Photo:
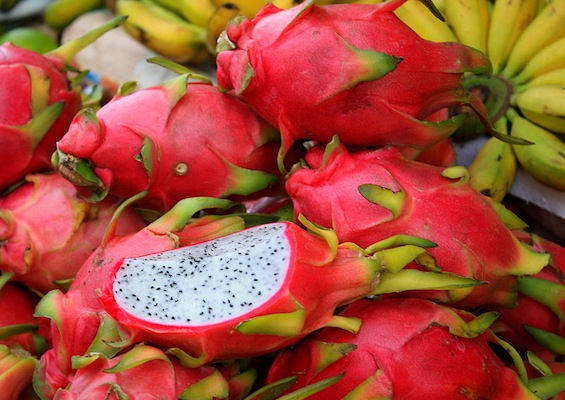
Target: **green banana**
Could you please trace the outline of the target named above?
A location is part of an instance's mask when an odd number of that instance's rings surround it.
[[[487,40],[487,53],[493,65],[493,73],[498,73],[506,63],[511,50],[513,46],[524,29],[528,26],[538,13],[540,0],[506,0],[504,1],[495,1],[492,11]]]
[[[453,0],[451,1],[446,1],[443,13],[448,24],[454,32],[459,42],[486,53],[487,51],[487,36],[489,27],[490,15],[489,8],[487,0]]]
[[[518,107],[525,117],[542,126],[555,132],[565,133],[565,85],[547,85],[543,86],[536,86],[515,94],[511,97],[510,101],[513,106]]]
[[[43,11],[43,20],[45,24],[57,31],[61,31],[71,24],[76,19],[80,16],[86,13],[104,7],[104,0],[82,0],[78,1],[74,0],[56,0],[49,3]]]
[[[511,51],[506,65],[501,73],[507,78],[512,78],[517,75],[534,55],[552,43],[561,38],[565,35],[565,1],[561,0],[554,0],[545,6],[522,33],[515,43]]]
[[[520,137],[535,143],[532,145],[513,145],[513,150],[520,165],[533,177],[540,182],[548,186],[561,191],[565,191],[565,142],[561,141],[556,135],[551,132],[520,116],[517,111],[511,108],[506,114],[512,124],[511,135]]]
[[[179,63],[191,62],[196,63],[206,60],[209,56],[206,46],[206,29],[185,20],[173,12],[157,4],[147,0],[117,0],[116,5],[116,14],[129,16],[122,27],[133,37],[138,40],[157,53]]]
[[[503,200],[514,181],[517,168],[517,161],[511,144],[504,142],[494,137],[490,137],[479,150],[469,166],[470,184],[474,189],[489,197],[494,201],[499,203]],[[507,118],[501,117],[495,124],[495,129],[507,134]]]
[[[552,70],[565,67],[565,36],[545,47],[538,52],[530,59],[522,70],[513,80],[515,83],[520,84],[524,83],[540,75]]]

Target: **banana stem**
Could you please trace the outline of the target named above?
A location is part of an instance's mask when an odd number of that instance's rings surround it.
[[[470,75],[463,78],[462,85],[465,89],[472,91],[474,89],[480,90],[491,121],[495,122],[505,114],[510,105],[510,99],[514,90],[512,85],[507,81],[497,76],[487,77],[472,75]]]

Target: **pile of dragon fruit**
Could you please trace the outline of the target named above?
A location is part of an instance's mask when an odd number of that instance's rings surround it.
[[[457,165],[451,138],[472,111],[496,139],[524,146],[530,144],[495,130],[482,101],[460,83],[465,75],[489,76],[492,64],[483,53],[463,44],[425,41],[392,13],[405,1],[395,0],[379,4],[315,6],[312,1],[284,10],[268,4],[257,16],[231,23],[218,41],[216,84],[180,65],[154,60],[177,70],[178,76],[153,87],[138,89],[134,82],[124,82],[110,100],[92,105],[84,91],[84,74],[70,67],[74,54],[123,21],[121,17],[44,55],[4,43],[0,48],[1,197],[0,202],[0,399],[560,399],[565,398],[565,247],[532,231],[514,210],[471,187],[467,168]]]

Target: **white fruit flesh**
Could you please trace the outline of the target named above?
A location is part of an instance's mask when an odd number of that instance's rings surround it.
[[[228,236],[200,244],[138,258],[125,259],[117,273],[113,288],[114,297],[120,307],[139,318],[160,324],[184,326],[196,326],[212,324],[235,318],[249,312],[265,302],[279,290],[285,280],[289,260],[290,246],[286,237],[284,224],[271,224],[248,229]]]

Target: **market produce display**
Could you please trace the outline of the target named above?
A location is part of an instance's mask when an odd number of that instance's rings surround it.
[[[553,190],[565,191],[565,0],[463,0],[253,1],[179,0],[51,1],[32,17],[22,18],[22,1],[0,2],[5,40],[0,46],[0,135],[3,168],[0,180],[0,375],[0,400],[99,399],[227,399],[231,400],[310,399],[565,399],[565,237],[532,230],[508,195],[519,167]],[[147,88],[125,79],[116,87],[74,58],[117,29],[159,56],[145,60],[173,76]],[[109,21],[63,44],[63,33],[83,16],[103,10],[112,14]],[[468,169],[458,164],[454,143],[487,138]],[[58,47],[43,41],[49,33]]]

